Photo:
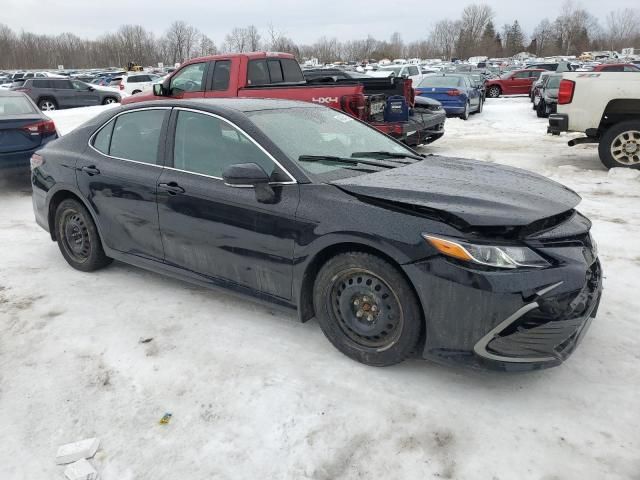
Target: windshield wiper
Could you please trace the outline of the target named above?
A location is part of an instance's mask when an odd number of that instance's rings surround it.
[[[392,152],[384,151],[372,151],[370,152],[356,152],[352,153],[351,157],[368,157],[380,159],[394,159],[409,158],[417,160],[424,160],[424,157],[419,156],[408,153],[407,154],[401,153]]]
[[[332,162],[341,163],[353,166],[357,166],[358,164],[375,166],[382,168],[396,168],[397,165],[371,160],[365,160],[358,158],[352,158],[324,155],[302,155],[297,159],[302,162]]]

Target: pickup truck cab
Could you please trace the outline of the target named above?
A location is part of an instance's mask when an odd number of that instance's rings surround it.
[[[423,79],[425,75],[417,65],[403,64],[405,65],[396,65],[384,66],[375,71],[368,72],[368,75],[375,77],[388,77],[390,76],[402,78],[410,78],[416,86]]]
[[[568,142],[569,146],[586,143],[599,143],[599,158],[607,168],[622,167],[640,169],[640,75],[632,75],[622,72],[594,72],[584,73],[572,72],[564,74],[559,87],[557,112],[549,117],[548,133],[558,135],[562,132],[582,132],[587,136],[572,139]]]
[[[284,53],[257,52],[248,53],[209,56],[192,59],[184,63],[160,84],[154,85],[152,92],[146,92],[124,99],[123,104],[152,100],[184,98],[225,98],[236,97],[289,99],[316,103],[343,111],[410,145],[426,143],[436,135],[443,136],[444,115],[437,122],[433,115],[412,119],[402,122],[384,121],[383,113],[388,100],[383,93],[366,94],[364,86],[357,81],[307,83],[299,64],[292,55]],[[405,96],[408,106],[413,107],[413,90],[408,80],[405,84]]]
[[[517,70],[506,73],[499,78],[490,80],[486,82],[487,96],[491,98],[497,98],[503,95],[522,95],[520,94],[530,95],[533,83],[540,77],[542,73],[549,71],[544,69],[526,69],[522,70]]]

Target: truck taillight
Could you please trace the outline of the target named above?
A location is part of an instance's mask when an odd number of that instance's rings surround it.
[[[447,91],[447,95],[452,96],[459,96],[463,93],[459,90],[455,89],[452,89]]]
[[[56,128],[54,122],[51,120],[45,120],[34,123],[26,125],[21,129],[33,135],[41,134],[46,135],[52,134],[56,132]]]
[[[563,105],[571,103],[573,99],[575,87],[575,82],[571,80],[562,79],[559,86],[558,97],[558,104]]]
[[[347,113],[361,120],[365,120],[366,98],[361,94],[355,94],[351,95],[346,95],[342,96],[341,101],[341,108]]]
[[[32,171],[36,168],[42,166],[44,163],[44,157],[38,154],[33,154],[30,159],[30,167]]]

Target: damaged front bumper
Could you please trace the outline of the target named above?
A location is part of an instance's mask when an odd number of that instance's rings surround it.
[[[444,135],[444,127],[446,119],[446,113],[440,111],[429,113],[424,113],[416,109],[407,122],[395,122],[391,123],[385,122],[373,123],[372,126],[385,133],[410,146],[414,146],[431,143]]]
[[[547,268],[504,271],[489,270],[483,271],[439,257],[403,266],[415,286],[424,311],[426,332],[423,357],[439,362],[510,371],[519,371],[546,368],[558,365],[568,358],[580,342],[597,312],[602,290],[602,273],[588,234],[581,240],[545,244],[537,249],[554,261],[554,266]]]

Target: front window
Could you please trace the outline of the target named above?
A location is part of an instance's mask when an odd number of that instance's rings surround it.
[[[250,140],[246,135],[229,123],[217,117],[200,113],[188,111],[180,111],[177,118],[174,147],[174,168],[185,171],[220,178],[226,168],[234,164],[247,163],[257,163],[275,182],[276,166],[272,159]]]
[[[203,91],[204,75],[206,68],[206,63],[202,63],[197,63],[186,66],[181,70],[171,79],[170,88],[172,91],[176,90],[184,92],[188,92]]]
[[[324,181],[362,174],[363,172],[359,165],[352,165],[327,161],[315,162],[297,161],[302,156],[331,156],[351,158],[354,153],[369,152],[389,152],[399,154],[416,155],[412,151],[368,126],[343,113],[326,108],[308,107],[272,110],[264,110],[247,113],[253,123],[293,161],[309,174],[320,181]],[[379,167],[367,166],[367,170],[378,170]],[[366,158],[363,154],[357,158]]]

